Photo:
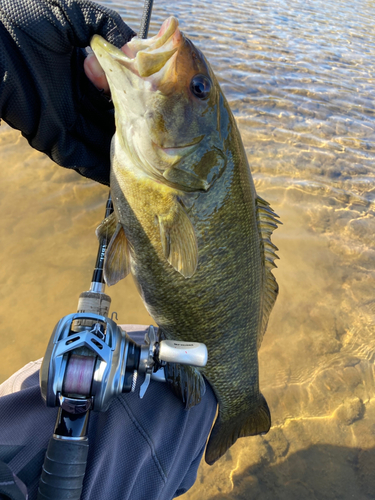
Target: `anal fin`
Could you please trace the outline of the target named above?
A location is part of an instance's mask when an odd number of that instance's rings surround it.
[[[166,367],[164,368],[165,372],[166,381],[168,385],[172,390],[173,393],[185,404],[185,408],[188,409],[198,404],[201,400],[205,393],[206,389],[204,378],[197,368],[191,366],[172,363],[167,363]]]
[[[241,414],[237,417],[224,422],[221,417],[219,404],[219,414],[211,433],[206,450],[205,457],[206,462],[211,465],[215,462],[241,437],[246,437],[268,432],[271,425],[271,421],[270,412],[265,398],[260,393],[258,404],[254,410],[249,414]]]

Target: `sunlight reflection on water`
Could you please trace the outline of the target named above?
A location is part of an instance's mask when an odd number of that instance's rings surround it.
[[[375,138],[374,77],[375,36],[373,28],[374,8],[373,1],[267,1],[173,2],[156,0],[150,34],[155,34],[162,21],[171,14],[179,18],[181,27],[205,54],[215,70],[239,125],[258,193],[269,201],[284,223],[274,236],[281,260],[275,273],[281,289],[260,353],[261,388],[272,412],[273,428],[267,436],[242,439],[212,468],[202,464],[195,487],[183,497],[190,500],[257,499],[371,499],[374,493],[375,442],[374,333],[374,216]],[[96,251],[94,229],[102,217],[107,190],[55,166],[40,154],[33,151],[11,129],[0,127],[0,150],[5,176],[1,186],[3,250],[2,322],[3,327],[0,376],[4,378],[28,361],[41,356],[56,320],[75,309],[78,293],[87,288]],[[149,320],[130,279],[109,291],[121,322],[148,324]],[[104,2],[119,11],[127,23],[137,30],[144,2]]]

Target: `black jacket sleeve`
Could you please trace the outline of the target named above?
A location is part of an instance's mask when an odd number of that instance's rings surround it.
[[[21,131],[32,147],[46,154],[59,165],[74,169],[83,175],[105,184],[109,184],[109,151],[111,138],[114,133],[114,108],[91,83],[84,74],[83,65],[85,54],[84,47],[88,46],[94,33],[98,33],[119,48],[132,38],[135,34],[114,11],[87,0],[0,0],[0,117],[11,126]]]

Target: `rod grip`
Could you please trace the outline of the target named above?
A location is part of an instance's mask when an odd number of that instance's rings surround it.
[[[38,490],[37,500],[79,500],[81,495],[83,485],[83,481],[86,469],[88,452],[89,446],[87,437],[81,440],[76,440],[62,439],[53,435],[50,439],[45,458]]]

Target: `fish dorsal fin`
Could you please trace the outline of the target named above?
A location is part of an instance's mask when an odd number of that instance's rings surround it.
[[[164,255],[173,268],[186,278],[192,277],[197,267],[198,261],[198,246],[194,228],[189,218],[184,209],[177,200],[168,214],[158,215],[161,241]]]
[[[275,278],[272,273],[272,269],[277,267],[274,261],[279,258],[276,253],[278,249],[271,241],[271,236],[278,224],[282,224],[281,221],[277,220],[279,216],[275,213],[268,202],[257,196],[256,199],[257,219],[260,238],[264,269],[263,298],[263,305],[261,330],[258,336],[258,350],[260,346],[268,323],[269,317],[277,297],[278,293],[278,285]]]
[[[118,222],[114,233],[110,241],[105,254],[104,265],[104,277],[107,284],[109,286],[113,285],[128,275],[130,271],[130,260],[129,245],[122,225]]]

